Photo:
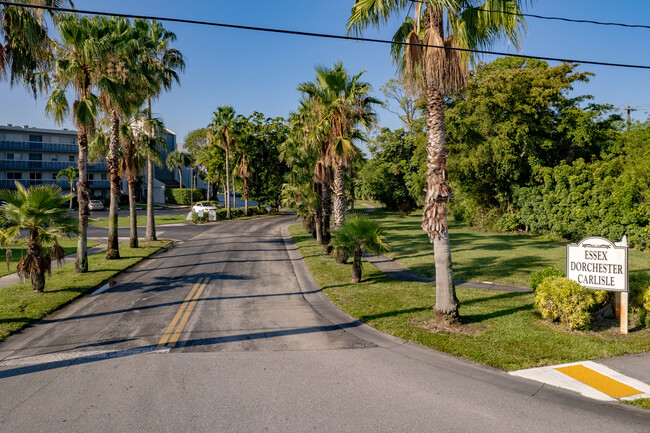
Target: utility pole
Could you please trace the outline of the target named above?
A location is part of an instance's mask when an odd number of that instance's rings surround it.
[[[635,107],[629,105],[625,105],[622,109],[627,112],[627,127],[629,131],[629,129],[631,122],[631,112],[633,111],[637,111],[639,110],[639,106]]]

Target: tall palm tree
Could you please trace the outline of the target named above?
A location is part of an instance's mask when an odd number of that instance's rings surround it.
[[[154,21],[148,21],[136,19],[133,24],[144,41],[145,49],[141,51],[138,60],[141,65],[141,70],[148,80],[149,84],[147,91],[146,106],[147,119],[151,120],[151,100],[159,96],[163,90],[170,91],[174,83],[180,84],[179,76],[177,71],[184,71],[185,63],[182,54],[169,45],[176,40],[176,35],[172,32],[165,30],[161,23]],[[148,157],[147,164],[147,220],[145,240],[156,240],[153,199],[154,185],[154,160]],[[153,129],[149,128],[147,132],[152,139],[154,135]]]
[[[79,175],[79,170],[74,166],[69,166],[59,171],[56,176],[57,181],[64,177],[67,179],[70,187],[70,194],[71,196],[69,202],[69,211],[72,212],[73,195],[74,187],[74,181]]]
[[[167,155],[166,162],[166,167],[170,170],[178,169],[179,175],[179,180],[180,188],[182,188],[182,167],[190,166],[191,160],[189,153],[174,150]]]
[[[20,81],[36,96],[38,90],[41,90],[48,85],[47,74],[42,73],[50,70],[53,59],[52,53],[54,45],[48,36],[44,10],[27,7],[31,4],[60,7],[70,2],[63,0],[20,0],[13,3],[22,3],[27,6],[18,6],[0,5],[0,79],[8,77],[12,87],[15,82]],[[54,21],[60,15],[55,11],[51,10],[47,12]]]
[[[20,276],[24,278],[30,277],[33,289],[37,292],[42,292],[45,284],[45,273],[50,271],[52,257],[60,261],[65,254],[64,249],[57,244],[59,239],[77,232],[75,219],[61,206],[73,196],[64,194],[59,186],[51,185],[40,185],[26,188],[16,181],[16,190],[0,190],[0,197],[4,202],[0,209],[9,227],[1,229],[0,236],[4,243],[15,238],[20,234],[20,230],[27,230],[29,235],[27,255],[19,261],[17,269]],[[52,245],[51,253],[44,253],[43,245]]]
[[[447,218],[447,203],[451,195],[447,180],[447,152],[444,116],[445,103],[444,98],[462,90],[466,82],[468,63],[472,57],[453,48],[471,49],[488,47],[498,39],[506,39],[517,48],[524,20],[518,13],[523,0],[425,0],[415,3],[408,0],[356,0],[348,20],[348,30],[359,32],[370,26],[378,26],[413,6],[414,17],[408,17],[395,34],[393,41],[427,45],[393,45],[391,53],[398,66],[398,72],[404,76],[412,91],[423,93],[427,101],[427,183],[422,225],[434,246],[436,277],[436,304],[434,308],[436,316],[441,322],[453,322],[459,319],[459,302],[456,296],[453,276]]]
[[[237,175],[242,179],[243,183],[243,192],[245,204],[244,213],[247,217],[248,213],[248,198],[250,190],[249,179],[251,175],[251,171],[249,167],[247,155],[245,149],[241,154],[239,162],[237,165]]]
[[[57,123],[62,123],[65,116],[71,112],[77,130],[79,179],[77,185],[77,193],[79,209],[79,232],[75,270],[79,273],[88,272],[87,241],[87,230],[89,214],[89,189],[87,178],[88,137],[93,129],[98,109],[98,98],[92,91],[101,72],[101,65],[98,59],[107,47],[100,42],[102,36],[96,18],[81,17],[73,14],[67,14],[60,17],[57,25],[61,39],[54,77],[56,85],[46,105],[46,113],[53,117]],[[68,87],[74,91],[74,101],[70,110],[66,94]]]
[[[371,88],[370,83],[358,81],[365,70],[354,76],[350,76],[343,66],[342,62],[337,62],[332,69],[321,67],[316,68],[320,90],[319,94],[324,110],[324,120],[328,125],[329,137],[328,156],[325,160],[331,163],[333,170],[333,183],[334,197],[333,204],[334,226],[341,226],[345,218],[346,207],[345,182],[345,169],[357,153],[352,140],[363,138],[357,127],[369,128],[376,123],[376,114],[372,108],[372,104],[380,104],[379,100],[370,96]]]
[[[225,105],[217,108],[217,111],[213,112],[213,117],[209,126],[211,137],[217,145],[225,150],[226,154],[225,160],[226,164],[226,186],[225,190],[226,202],[226,218],[230,219],[231,202],[230,201],[230,172],[229,161],[231,148],[238,139],[239,129],[239,123],[236,117],[234,107]]]

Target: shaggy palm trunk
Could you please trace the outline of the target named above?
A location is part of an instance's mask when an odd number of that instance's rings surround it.
[[[345,171],[342,162],[337,161],[334,166],[334,226],[339,227],[343,225],[345,219],[346,213],[345,179]]]
[[[248,179],[244,177],[243,184],[243,190],[245,203],[244,212],[245,216],[248,216],[248,197],[250,188],[248,183]]]
[[[182,189],[182,169],[179,165],[178,169],[179,173],[179,189]]]
[[[138,248],[137,220],[136,205],[136,180],[129,180],[128,183],[129,205],[130,232],[130,239],[129,243],[131,248]]]
[[[87,242],[87,230],[89,214],[89,189],[87,179],[87,159],[88,145],[86,127],[80,127],[78,134],[78,164],[79,176],[77,186],[77,194],[79,209],[78,213],[79,221],[79,230],[75,270],[76,273],[84,273],[88,271]]]
[[[108,159],[108,164],[110,184],[110,197],[109,218],[108,241],[106,256],[106,260],[116,259],[120,259],[119,249],[118,226],[118,205],[121,192],[119,170],[119,116],[115,109],[111,111],[110,145]]]
[[[329,244],[331,238],[330,233],[331,200],[330,181],[330,174],[329,167],[324,168],[324,178],[322,184],[321,198],[322,216],[322,241],[324,248],[323,247],[324,252],[327,252]]]
[[[46,259],[43,255],[42,245],[38,242],[38,234],[37,230],[30,230],[30,237],[28,245],[28,251],[27,255],[33,257],[33,262],[37,264],[35,268],[30,270],[30,277],[32,285],[34,291],[41,292],[44,290],[45,282],[45,274],[46,270],[44,267]]]
[[[72,195],[74,193],[73,188],[73,179],[69,179],[70,185],[70,194]],[[72,213],[73,198],[71,197],[69,203],[69,211],[71,215]]]
[[[357,283],[361,282],[362,270],[362,264],[361,260],[362,256],[362,249],[354,249],[354,257],[352,271],[352,282]]]
[[[438,320],[445,323],[456,322],[459,318],[459,302],[456,296],[452,267],[446,208],[450,193],[450,187],[446,184],[447,176],[447,166],[446,131],[444,121],[444,110],[445,106],[442,94],[435,86],[428,84],[427,89],[427,182],[425,204],[422,223],[422,227],[428,234],[434,245],[435,271],[436,277],[436,294],[435,315]]]
[[[230,213],[230,187],[229,164],[229,144],[227,144],[226,147],[226,186],[225,190],[226,208],[227,209],[226,214],[226,219],[230,219],[231,218]]]
[[[318,244],[323,244],[322,229],[322,208],[319,202],[314,212],[314,222],[316,238]],[[315,190],[318,196],[321,197],[322,185],[319,183],[315,183]]]
[[[154,169],[151,157],[147,157],[147,219],[145,241],[157,241],[155,229],[154,208]],[[147,119],[151,122],[151,99],[147,98]],[[149,138],[153,137],[153,131],[148,131]]]

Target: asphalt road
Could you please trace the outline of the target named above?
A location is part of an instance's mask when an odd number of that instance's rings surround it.
[[[285,244],[282,228],[294,220],[290,215],[204,226],[168,227],[158,230],[181,240],[173,250],[156,256],[118,277],[114,286],[101,294],[89,295],[0,344],[0,427],[1,432],[307,432],[397,432],[456,431],[463,432],[554,431],[592,432],[596,431],[647,432],[650,428],[650,417],[639,410],[598,403],[381,335],[338,311],[317,292],[294,248]]]

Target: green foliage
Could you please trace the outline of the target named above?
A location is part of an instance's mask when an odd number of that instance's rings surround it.
[[[498,231],[505,232],[509,232],[516,231],[520,226],[520,219],[518,214],[514,213],[505,213],[494,223],[494,229]]]
[[[529,59],[503,58],[488,64],[480,64],[473,72],[465,94],[453,100],[446,114],[449,143],[449,172],[455,186],[471,197],[483,208],[497,207],[506,210],[513,199],[512,192],[514,187],[526,185],[533,180],[535,170],[541,167],[552,167],[564,161],[570,162],[580,158],[589,161],[611,147],[617,133],[613,127],[619,116],[608,116],[613,107],[591,104],[581,107],[591,96],[569,98],[567,94],[575,83],[586,82],[591,74],[587,72],[574,72],[577,65],[565,64],[550,68],[545,62]]]
[[[206,190],[202,189],[178,188],[169,188],[165,190],[165,195],[168,203],[173,204],[188,205],[194,202],[205,200],[206,196]]]
[[[345,251],[350,255],[354,255],[355,251],[362,250],[378,254],[389,251],[388,245],[384,242],[383,230],[378,221],[367,217],[354,215],[346,219],[344,225],[333,231],[332,247]]]
[[[569,330],[580,329],[589,329],[591,324],[591,315],[590,311],[604,296],[592,290],[586,289],[576,282],[563,277],[546,277],[537,288],[535,295],[534,305],[544,318],[551,321],[559,321],[568,326]]]
[[[547,278],[552,277],[565,277],[564,272],[559,269],[553,267],[549,267],[537,272],[532,272],[530,280],[530,286],[531,290],[535,291],[539,285]]]

